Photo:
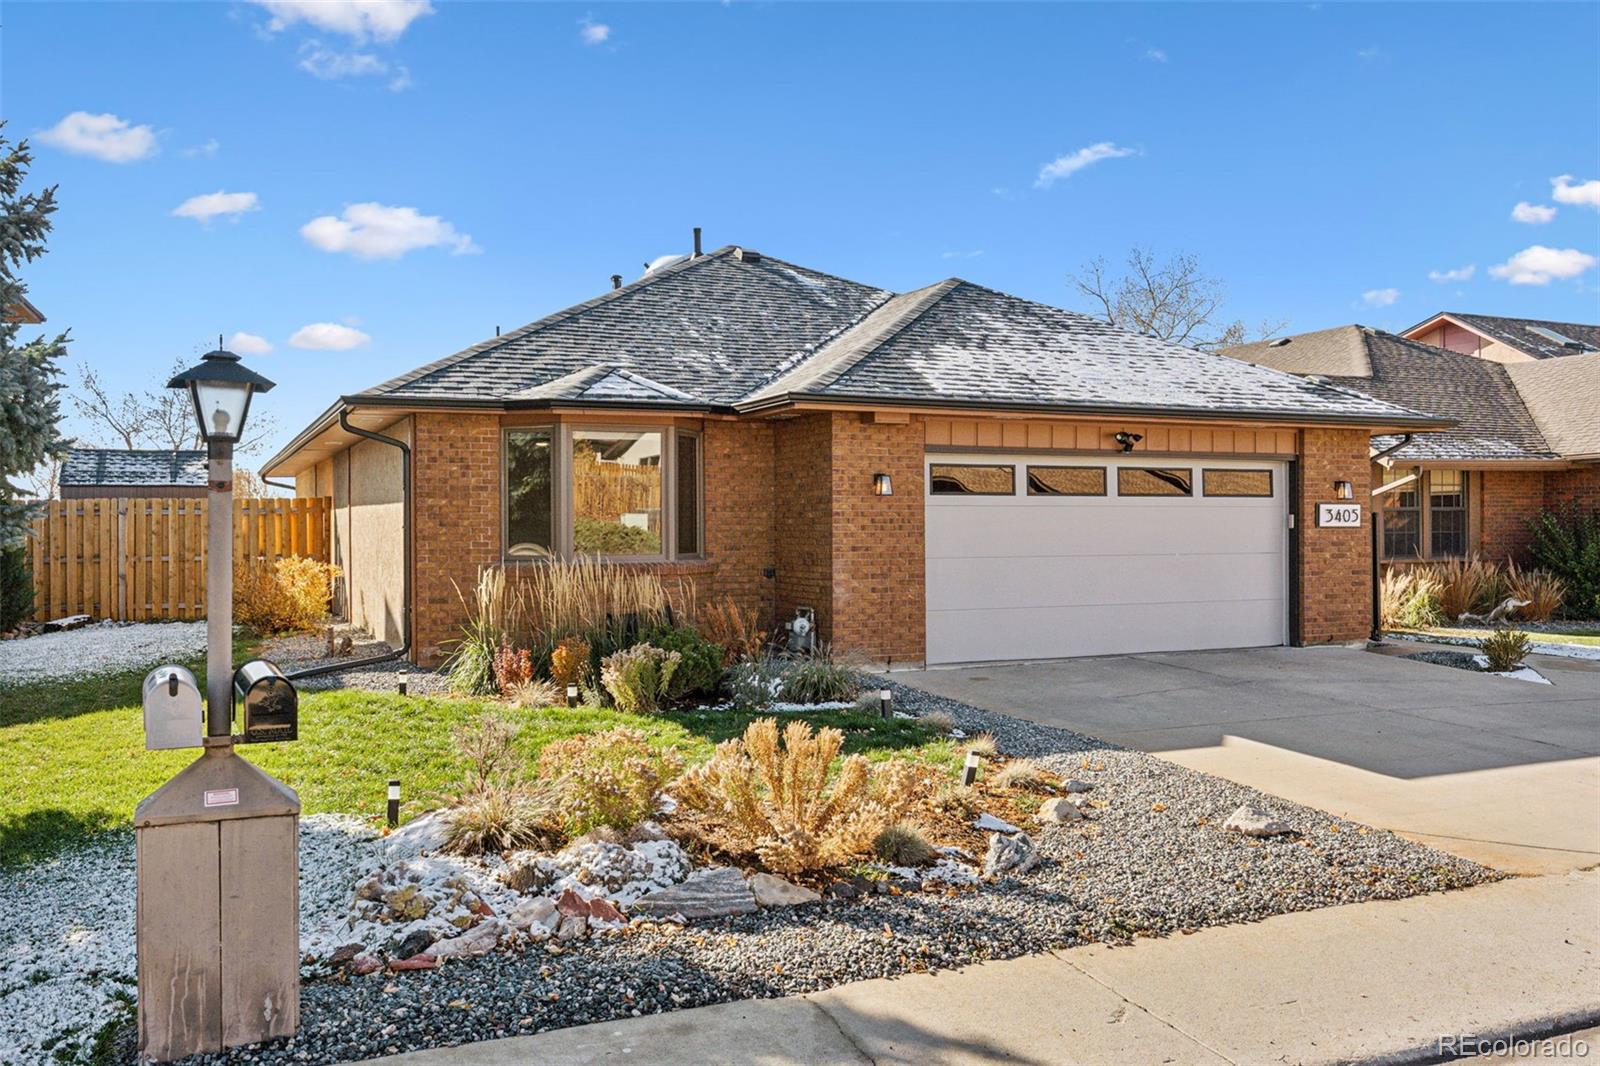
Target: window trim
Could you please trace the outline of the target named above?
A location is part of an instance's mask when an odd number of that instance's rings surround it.
[[[1194,470],[1192,466],[1169,465],[1153,466],[1141,465],[1139,466],[1117,466],[1117,488],[1116,497],[1120,499],[1192,499],[1196,497]],[[1124,472],[1146,472],[1169,471],[1187,471],[1189,484],[1188,491],[1180,493],[1123,493],[1122,476]]]
[[[1049,498],[1069,498],[1092,499],[1105,498],[1110,495],[1110,483],[1111,479],[1108,475],[1108,468],[1105,464],[1065,463],[1029,463],[1024,464],[1023,493],[1026,497]],[[1069,469],[1098,471],[1101,476],[1101,488],[1099,492],[1035,492],[1032,483],[1032,471],[1036,468],[1048,470]]]
[[[1459,512],[1464,515],[1463,550],[1460,554],[1435,554],[1432,550],[1432,509],[1430,505],[1433,468],[1396,466],[1387,469],[1403,475],[1413,473],[1417,476],[1413,486],[1417,494],[1417,553],[1410,555],[1391,554],[1388,549],[1386,515],[1397,509],[1380,504],[1373,508],[1378,526],[1378,547],[1381,563],[1409,563],[1463,559],[1470,558],[1473,550],[1473,518],[1476,503],[1471,469],[1442,466],[1440,470],[1460,474],[1463,502]],[[1412,508],[1405,508],[1405,513],[1412,513]],[[1380,477],[1374,484],[1383,484]]]
[[[990,462],[956,462],[930,462],[926,464],[927,476],[926,492],[928,496],[967,497],[975,496],[993,498],[1017,498],[1016,463]],[[1011,487],[1009,492],[938,492],[934,491],[935,466],[976,467],[1006,470],[1010,471]]]
[[[1269,499],[1275,496],[1277,487],[1274,472],[1270,467],[1255,468],[1249,467],[1201,467],[1201,497],[1209,499]],[[1212,473],[1225,474],[1235,474],[1246,473],[1267,475],[1268,483],[1267,491],[1263,493],[1227,493],[1213,494],[1206,486],[1206,477]]]
[[[557,424],[538,423],[502,427],[500,446],[500,482],[499,486],[501,553],[501,563],[541,563],[560,558],[560,478],[558,472],[559,428]],[[539,431],[547,432],[549,436],[551,473],[550,514],[550,543],[546,556],[510,555],[510,460],[509,437],[514,433],[530,433]]]
[[[671,438],[670,461],[672,476],[672,490],[669,503],[664,500],[664,507],[670,507],[672,521],[670,531],[670,558],[685,560],[702,560],[706,558],[705,545],[705,463],[703,431],[673,426],[668,434]],[[695,441],[695,476],[697,501],[696,516],[696,536],[698,547],[696,551],[686,553],[679,550],[678,539],[678,518],[679,502],[677,488],[679,461],[679,437],[689,437]]]

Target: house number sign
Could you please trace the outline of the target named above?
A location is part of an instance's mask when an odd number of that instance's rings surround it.
[[[1362,524],[1362,511],[1359,505],[1351,503],[1321,503],[1317,504],[1316,526],[1326,528],[1359,528]]]

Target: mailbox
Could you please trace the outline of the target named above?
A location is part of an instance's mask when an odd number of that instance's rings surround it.
[[[297,739],[298,699],[294,685],[275,664],[265,660],[255,660],[242,665],[233,676],[236,698],[243,704],[243,728],[241,740],[246,743],[259,742],[292,741]]]
[[[181,666],[168,664],[151,671],[144,680],[142,691],[143,716],[147,750],[152,750],[201,747],[204,728],[201,694],[192,671]]]

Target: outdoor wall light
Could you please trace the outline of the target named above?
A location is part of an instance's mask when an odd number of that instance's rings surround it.
[[[1334,488],[1335,497],[1340,500],[1349,500],[1353,499],[1353,486],[1351,482],[1347,480],[1335,480],[1333,484]]]
[[[222,349],[219,335],[219,348],[204,355],[200,363],[177,374],[167,383],[169,388],[188,389],[202,438],[208,443],[235,443],[240,439],[253,392],[267,392],[275,386],[273,382],[243,366],[237,355]]]
[[[891,475],[883,472],[873,474],[873,493],[877,496],[893,496],[893,488]]]
[[[1136,444],[1144,438],[1141,434],[1124,431],[1119,431],[1113,435],[1113,440],[1120,446],[1123,452],[1131,452]]]

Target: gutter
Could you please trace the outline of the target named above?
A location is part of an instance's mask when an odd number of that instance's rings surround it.
[[[1378,463],[1384,458],[1397,452],[1412,443],[1415,435],[1411,431],[1403,434],[1402,439],[1397,443],[1370,455],[1369,462]]]
[[[286,674],[290,681],[343,672],[398,659],[409,655],[413,639],[412,583],[413,545],[411,448],[402,441],[354,426],[347,421],[348,409],[340,407],[338,421],[340,428],[359,437],[397,448],[401,452],[403,505],[402,641],[399,648],[377,655],[293,671]]]

